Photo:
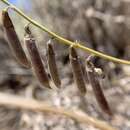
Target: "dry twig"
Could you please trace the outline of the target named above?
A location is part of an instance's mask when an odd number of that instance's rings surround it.
[[[66,110],[63,108],[62,107],[58,108],[50,105],[44,102],[38,101],[32,99],[28,99],[21,97],[8,94],[0,93],[0,105],[3,106],[12,107],[17,108],[30,110],[35,111],[45,112],[49,112],[61,115],[64,115],[77,121],[81,123],[85,123],[85,124],[94,126],[95,127],[100,129],[101,130],[117,130],[117,129],[110,126],[110,125],[105,122],[89,116],[80,111],[75,111],[77,112],[70,110]]]

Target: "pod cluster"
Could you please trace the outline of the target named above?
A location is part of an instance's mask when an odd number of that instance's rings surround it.
[[[36,41],[29,28],[29,26],[28,24],[25,28],[24,43],[27,50],[27,54],[25,53],[20,41],[15,30],[13,23],[9,15],[7,10],[3,10],[2,13],[2,21],[6,37],[7,37],[7,40],[12,53],[19,63],[21,63],[24,67],[32,69],[33,72],[35,76],[38,80],[41,86],[48,88],[51,88],[50,81],[51,80],[52,80],[56,87],[59,88],[60,88],[61,84],[61,82],[58,71],[56,63],[55,54],[52,43],[47,43],[47,55],[48,67],[51,78],[52,79],[50,79],[46,70],[38,49],[36,43]]]
[[[58,68],[56,62],[55,53],[52,42],[51,41],[47,42],[47,56],[46,54],[47,59],[48,73],[47,71],[44,66],[45,66],[45,64],[41,57],[38,49],[36,43],[36,41],[30,30],[28,24],[25,28],[24,43],[25,45],[27,50],[27,54],[25,53],[20,41],[17,35],[13,24],[8,13],[5,9],[2,13],[2,19],[3,25],[8,42],[9,46],[13,53],[13,54],[18,61],[20,63],[24,66],[31,69],[39,82],[42,86],[48,88],[52,88],[50,84],[51,80],[57,88],[61,88],[61,80],[59,75]],[[80,57],[79,57],[77,52],[73,44],[69,49],[69,57],[70,63],[72,68],[73,78],[77,87],[77,88],[82,95],[85,95],[87,91],[86,86],[86,81],[90,83],[93,89],[96,98],[99,105],[103,111],[110,115],[112,114],[109,106],[101,88],[100,82],[98,77],[104,78],[104,74],[100,68],[96,68],[92,62],[93,56],[89,56],[86,60],[86,64],[84,65],[81,61]],[[50,76],[50,78],[49,79],[48,72]]]

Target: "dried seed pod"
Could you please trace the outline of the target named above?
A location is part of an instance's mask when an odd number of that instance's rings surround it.
[[[87,60],[86,62],[87,68],[87,72],[90,84],[91,84],[95,95],[97,101],[102,110],[108,114],[108,115],[112,115],[111,109],[110,108],[105,97],[100,85],[99,81],[97,77],[97,75],[94,69],[94,65],[92,65],[91,61]]]
[[[71,63],[73,74],[75,83],[76,83],[78,88],[82,95],[83,93],[83,96],[86,92],[86,88],[85,83],[83,76],[81,65],[79,59],[79,58],[75,49],[75,48],[72,47],[74,46],[71,46],[69,52],[70,63]]]
[[[85,67],[85,63],[80,60],[82,70],[83,76],[85,80],[85,81],[88,85],[89,82],[87,74]]]
[[[13,53],[13,54],[18,61],[20,63],[24,66],[28,68],[30,68],[30,63],[27,58],[26,55],[27,54],[25,54],[20,42],[15,30],[15,29],[11,20],[7,11],[3,10],[2,13],[2,20],[4,28],[8,42],[10,48]]]
[[[57,67],[56,63],[55,54],[53,47],[51,43],[51,42],[50,40],[47,44],[47,56],[48,66],[51,78],[56,86],[56,87],[60,88],[61,84],[61,81],[59,76]]]
[[[24,40],[25,44],[27,48],[31,63],[32,68],[34,71],[35,76],[36,76],[40,83],[42,85],[48,88],[51,88],[49,83],[49,79],[44,67],[44,66],[41,59],[40,55],[36,46],[35,40],[33,36],[29,33],[28,33],[26,29],[25,28],[26,34]]]

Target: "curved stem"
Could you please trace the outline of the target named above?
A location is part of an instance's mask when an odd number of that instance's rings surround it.
[[[59,43],[65,44],[70,46],[71,45],[75,43],[66,39],[64,39],[64,38],[49,30],[44,26],[38,23],[26,15],[20,10],[12,4],[6,0],[1,0],[2,2],[9,6],[16,12],[21,16],[31,23],[35,26],[42,30],[42,31],[46,32],[53,37],[58,41],[59,41]],[[78,48],[84,50],[86,52],[94,54],[94,55],[110,61],[122,64],[125,64],[130,65],[130,61],[119,59],[112,56],[107,55],[102,53],[98,51],[96,51],[87,47],[83,46],[82,43],[80,43],[73,46],[76,48]]]

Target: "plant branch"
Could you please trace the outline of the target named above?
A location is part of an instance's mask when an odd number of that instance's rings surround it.
[[[31,23],[35,26],[42,30],[42,31],[46,32],[53,37],[58,41],[59,41],[59,43],[65,44],[71,46],[69,45],[75,44],[74,47],[77,48],[84,50],[86,52],[94,54],[94,55],[110,61],[115,62],[121,64],[125,64],[130,65],[130,61],[125,60],[113,57],[114,56],[107,55],[102,53],[98,51],[96,51],[87,47],[83,46],[82,43],[76,44],[73,42],[66,39],[64,39],[64,38],[49,30],[44,26],[38,23],[26,15],[20,10],[12,4],[6,0],[1,0],[2,2],[6,4],[6,5],[11,7],[11,9],[12,9],[16,12],[21,16]]]
[[[17,96],[16,96],[9,94],[0,93],[0,106],[2,106],[17,108],[27,110],[42,112],[47,112],[47,113],[49,112],[55,114],[63,115],[69,118],[71,118],[81,123],[85,123],[85,124],[93,126],[100,129],[101,130],[116,130],[118,129],[114,128],[105,122],[97,119],[95,118],[93,118],[82,112],[78,110],[77,111],[69,110],[65,110],[64,108],[60,107],[58,107],[58,108],[48,104],[48,103],[43,102],[34,100],[35,99],[28,99],[23,97]]]

